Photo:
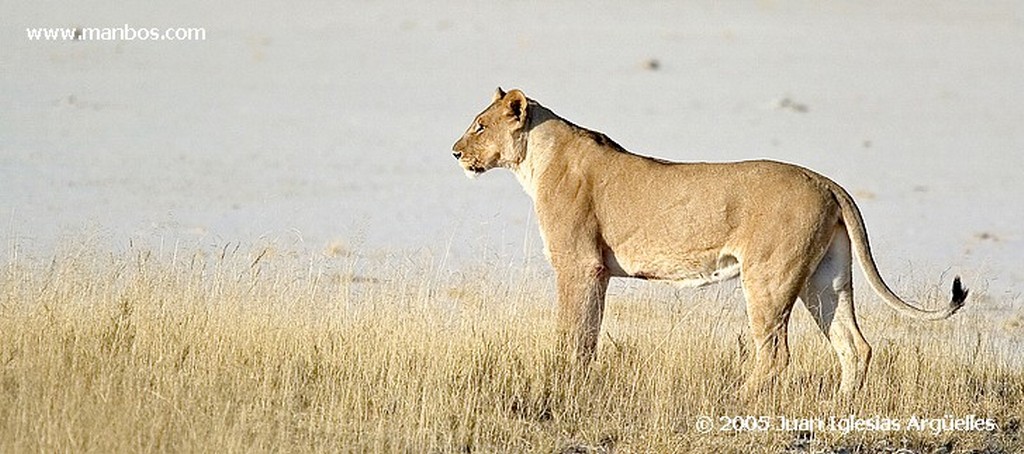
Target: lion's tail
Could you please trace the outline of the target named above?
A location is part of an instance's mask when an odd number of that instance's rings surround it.
[[[841,215],[846,227],[863,272],[872,288],[888,305],[901,314],[912,318],[924,320],[940,320],[948,318],[963,307],[969,290],[962,286],[959,276],[954,278],[952,288],[952,295],[949,305],[945,308],[934,310],[927,310],[906,302],[894,293],[884,281],[880,275],[876,264],[871,253],[867,232],[859,209],[848,192],[839,185],[825,177],[819,177],[824,180],[835,196],[839,203],[841,210]]]

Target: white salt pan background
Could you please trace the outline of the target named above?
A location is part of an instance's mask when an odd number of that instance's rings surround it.
[[[936,286],[945,294],[953,274],[960,274],[988,306],[1019,318],[1024,268],[1024,2],[909,1],[880,4],[841,2],[697,2],[513,1],[489,6],[479,2],[303,2],[290,7],[227,1],[98,5],[94,2],[24,2],[2,0],[0,24],[0,257],[52,254],[59,242],[85,235],[116,250],[132,243],[188,248],[271,241],[319,253],[333,243],[361,253],[424,254],[445,259],[444,269],[516,263],[541,256],[530,200],[508,172],[495,171],[469,182],[450,155],[450,148],[497,86],[520,89],[571,121],[604,132],[632,151],[673,160],[716,161],[767,158],[803,164],[835,179],[853,192],[863,210],[883,275],[906,293]],[[201,42],[31,42],[26,27],[122,27],[206,27],[207,39]]]

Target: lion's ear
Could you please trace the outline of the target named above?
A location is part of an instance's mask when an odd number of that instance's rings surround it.
[[[492,99],[492,103],[493,103],[503,98],[506,94],[506,93],[500,86],[498,87],[497,87],[493,95]]]
[[[517,89],[513,89],[503,98],[508,110],[508,115],[520,122],[526,121],[527,113],[527,109],[528,101],[524,93]]]

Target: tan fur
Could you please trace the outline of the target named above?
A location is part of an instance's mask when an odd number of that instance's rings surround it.
[[[607,285],[611,276],[671,281],[696,286],[740,276],[756,353],[754,369],[743,388],[751,396],[774,378],[788,363],[787,324],[796,298],[802,300],[837,353],[842,369],[840,391],[850,396],[862,386],[871,352],[855,320],[851,281],[851,242],[870,284],[883,299],[900,312],[917,318],[943,319],[961,307],[967,292],[955,280],[952,303],[942,310],[926,311],[902,301],[883,282],[872,259],[864,225],[857,207],[847,192],[826,177],[799,166],[769,161],[722,163],[672,163],[632,154],[602,134],[573,125],[516,90],[506,93],[498,88],[488,108],[478,115],[463,137],[453,146],[454,154],[468,175],[475,176],[498,166],[512,171],[533,199],[545,247],[557,277],[559,328],[567,349],[583,362],[591,359],[596,349]]]

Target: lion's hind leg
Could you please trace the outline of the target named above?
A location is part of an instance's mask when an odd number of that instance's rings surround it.
[[[871,356],[871,349],[860,330],[855,317],[851,271],[852,266],[849,240],[845,228],[837,226],[833,234],[829,248],[817,268],[808,280],[801,294],[800,298],[822,331],[829,340],[839,360],[841,369],[840,394],[845,397],[851,397],[863,386]]]
[[[789,351],[787,338],[788,324],[792,308],[795,302],[800,284],[770,271],[770,267],[763,268],[764,272],[753,267],[744,267],[741,276],[744,295],[747,302],[747,311],[754,347],[754,367],[744,384],[740,393],[743,398],[749,401],[756,400],[758,394],[769,388],[775,378],[787,367],[789,360]]]

